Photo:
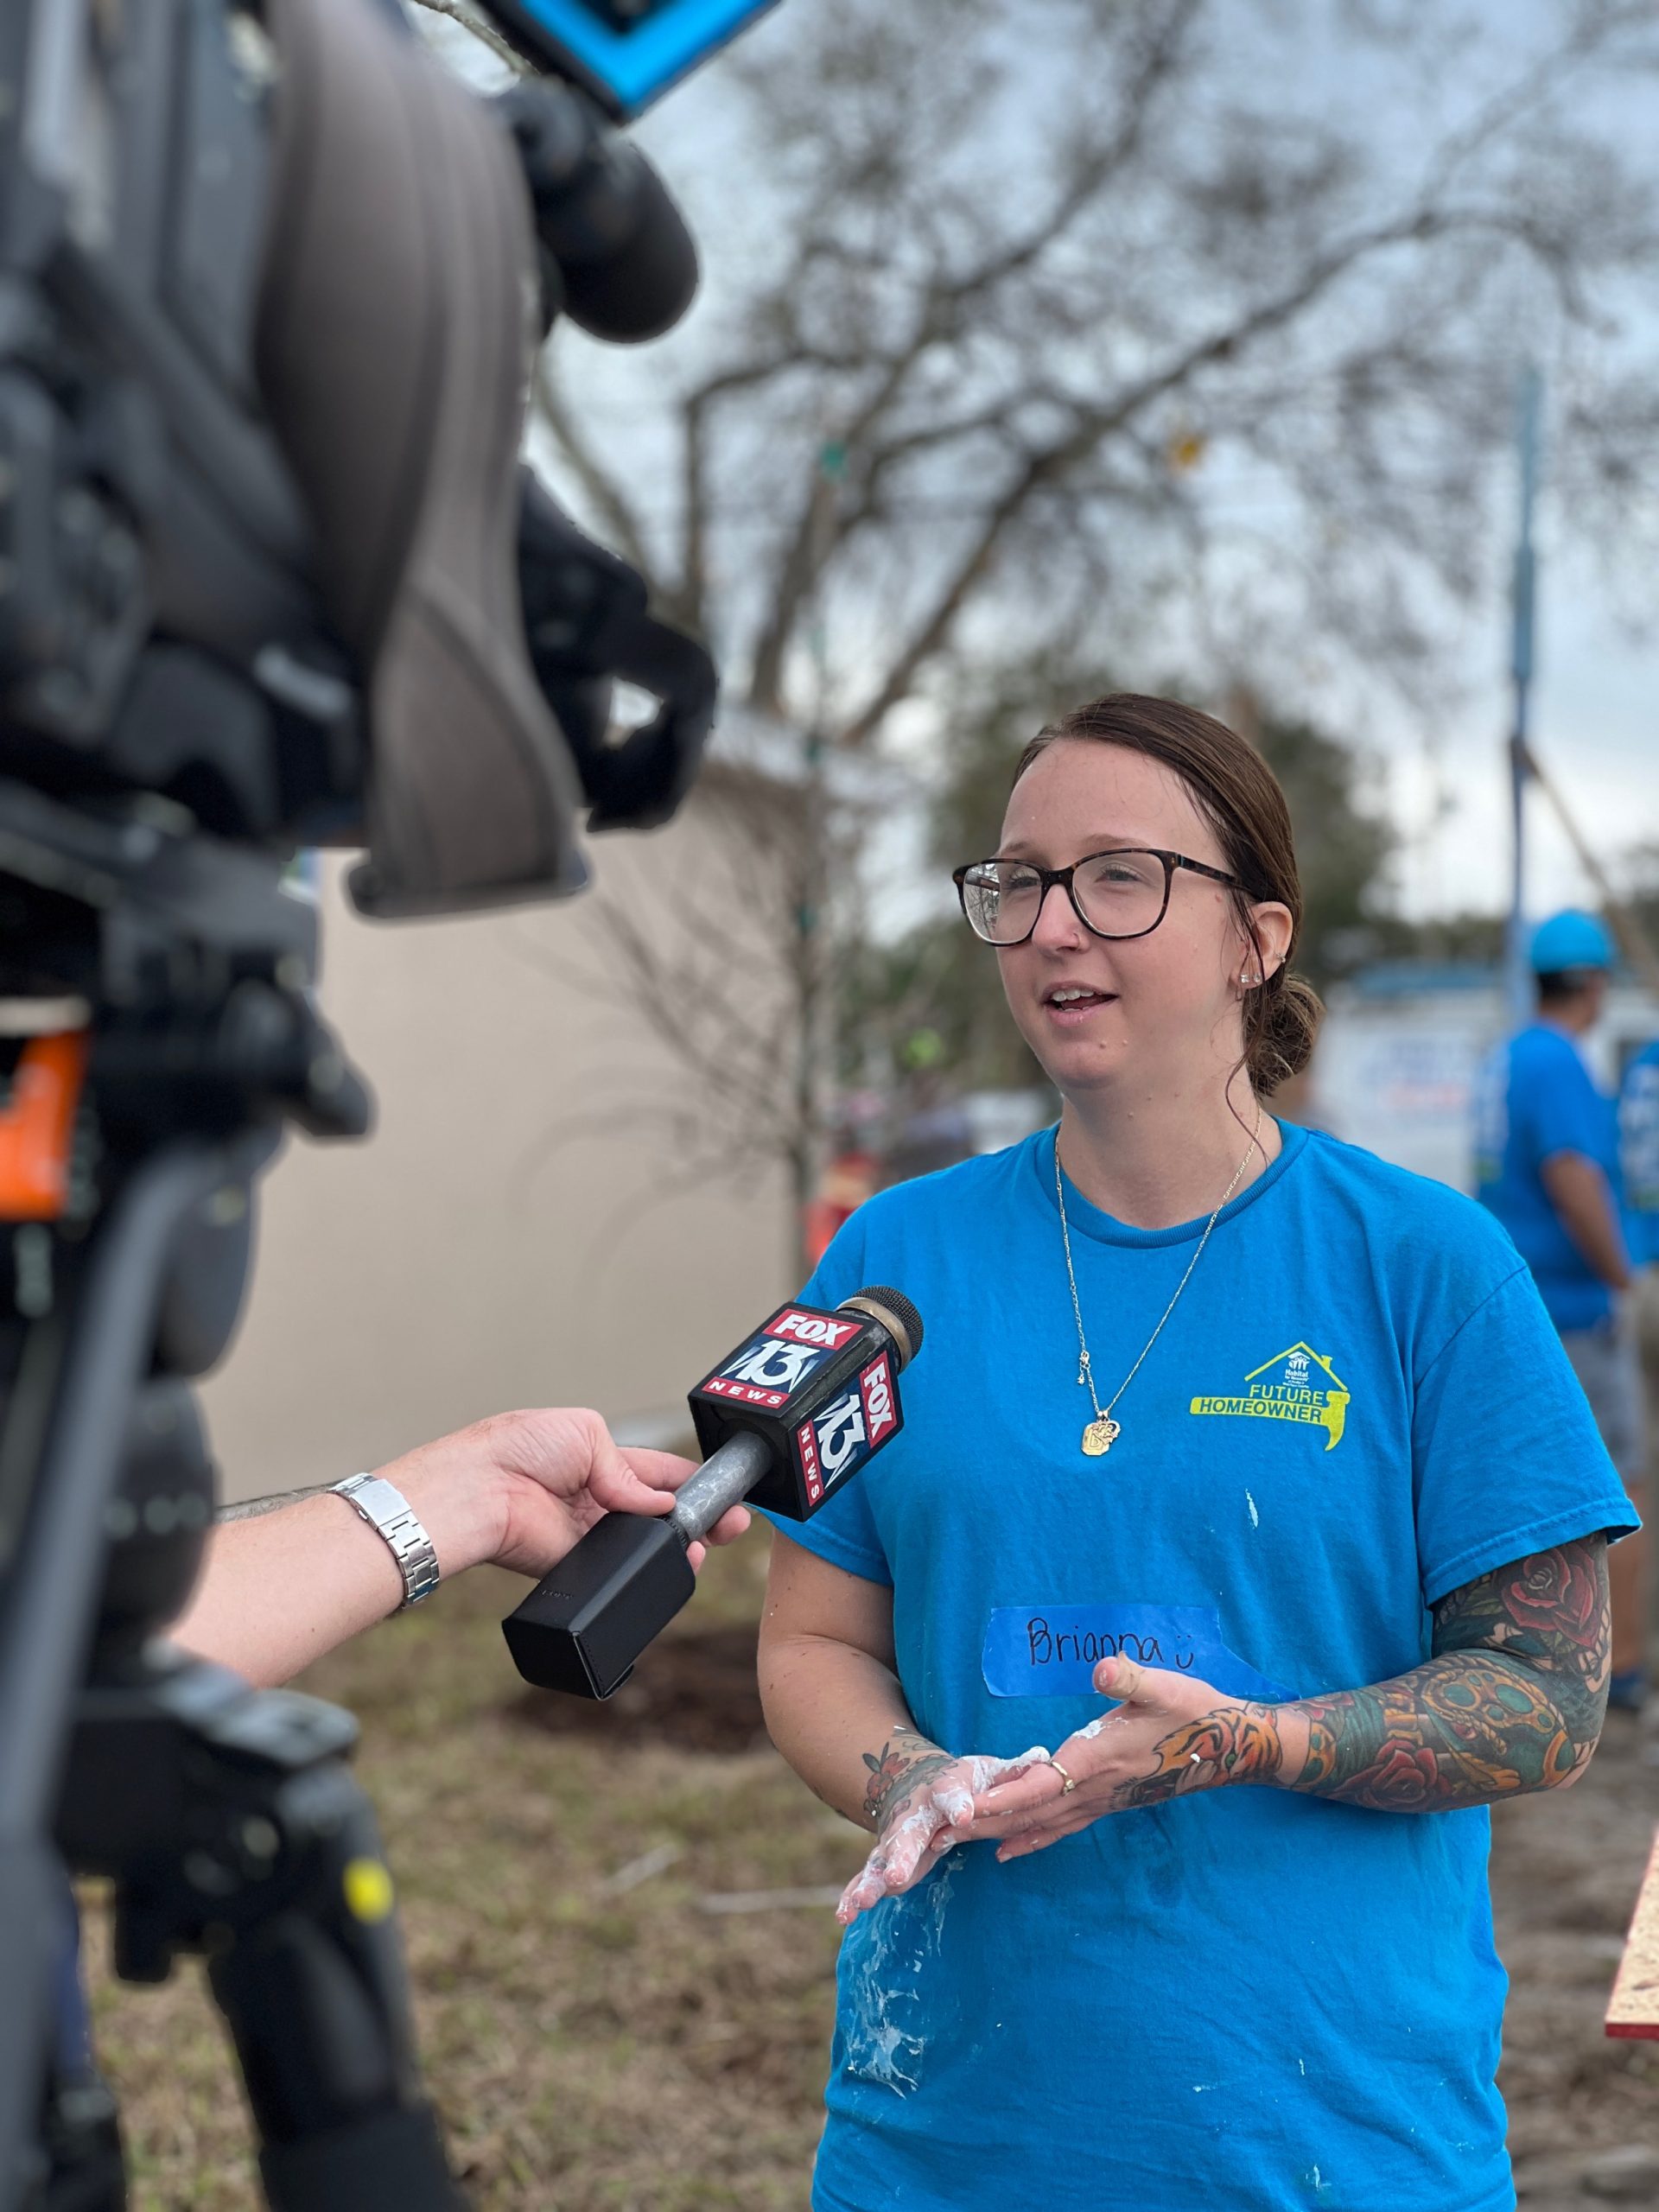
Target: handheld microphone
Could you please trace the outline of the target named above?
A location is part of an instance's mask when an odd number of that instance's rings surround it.
[[[613,342],[632,343],[661,335],[678,321],[696,295],[699,273],[696,247],[679,208],[645,155],[609,124],[589,99],[576,88],[548,79],[527,79],[498,97],[497,106],[517,141],[544,262],[544,273],[556,279],[551,308],[561,308],[590,335]]]
[[[912,1303],[894,1289],[863,1288],[833,1311],[792,1304],[780,1309],[697,1385],[688,1400],[704,1462],[678,1491],[671,1513],[659,1519],[614,1512],[598,1522],[502,1624],[519,1675],[533,1684],[594,1699],[608,1698],[627,1678],[639,1656],[690,1598],[696,1583],[687,1552],[732,1505],[747,1500],[792,1521],[804,1521],[898,1433],[903,1423],[896,1379],[922,1344],[923,1323]]]

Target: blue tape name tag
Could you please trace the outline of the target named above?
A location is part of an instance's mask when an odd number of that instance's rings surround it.
[[[1092,1671],[1101,1659],[1120,1656],[1208,1682],[1230,1696],[1280,1701],[1294,1696],[1294,1691],[1262,1675],[1230,1649],[1223,1640],[1218,1611],[1208,1608],[1141,1605],[995,1608],[989,1617],[982,1650],[982,1676],[993,1696],[1016,1697],[1093,1694]]]

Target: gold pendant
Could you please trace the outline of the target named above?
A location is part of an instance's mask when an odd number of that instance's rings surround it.
[[[1103,1415],[1087,1424],[1082,1436],[1081,1447],[1085,1455],[1092,1457],[1105,1455],[1121,1433],[1120,1424],[1108,1416]]]

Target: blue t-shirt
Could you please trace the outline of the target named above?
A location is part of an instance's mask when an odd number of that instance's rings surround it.
[[[1639,1266],[1659,1264],[1659,1041],[1654,1042],[1634,1058],[1626,1071],[1619,1099],[1620,1162],[1624,1192],[1625,1235],[1633,1263]]]
[[[1585,1155],[1603,1169],[1616,1205],[1620,1186],[1614,1103],[1599,1090],[1579,1051],[1566,1033],[1542,1020],[1527,1027],[1489,1055],[1478,1078],[1475,1104],[1478,1197],[1503,1225],[1531,1271],[1552,1319],[1560,1331],[1586,1330],[1603,1324],[1611,1311],[1611,1291],[1592,1270],[1568,1235],[1541,1181],[1540,1166],[1553,1156],[1567,1151]]]
[[[1156,1345],[1116,1410],[1122,1432],[1107,1458],[1084,1458],[1077,1343],[1054,1192],[1052,1133],[874,1197],[843,1227],[803,1296],[830,1305],[867,1283],[893,1283],[918,1305],[926,1341],[903,1381],[903,1433],[791,1538],[855,1575],[892,1586],[898,1672],[918,1727],[957,1754],[1052,1746],[1104,1708],[1088,1686],[1092,1659],[1118,1649],[1243,1694],[1306,1694],[1387,1680],[1430,1655],[1429,1603],[1490,1569],[1556,1541],[1636,1525],[1558,1339],[1511,1245],[1472,1202],[1325,1136],[1285,1126],[1281,1157],[1227,1209]],[[959,1847],[918,1888],[859,1918],[843,1941],[826,2126],[813,2189],[817,2212],[995,2212],[1039,2197],[1047,2212],[1498,2211],[1514,2205],[1495,2070],[1506,1980],[1491,1946],[1485,1809],[1396,1816],[1249,1785],[1111,1817],[1039,1853],[1000,1866],[988,1843]],[[1132,1366],[1190,1261],[1201,1223],[1154,1232],[1122,1226],[1067,1187],[1078,1290],[1103,1400]]]

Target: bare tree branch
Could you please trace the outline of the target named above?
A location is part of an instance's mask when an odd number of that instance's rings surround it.
[[[1283,327],[1365,257],[1408,240],[1421,242],[1445,226],[1446,219],[1423,207],[1371,231],[1322,257],[1278,296],[1227,327],[1205,339],[1102,408],[1085,411],[1069,435],[1030,454],[1020,472],[990,506],[969,547],[929,611],[893,659],[879,692],[844,729],[843,741],[855,745],[868,738],[893,707],[908,696],[923,665],[948,642],[956,620],[976,588],[986,578],[1007,529],[1024,511],[1034,493],[1092,454],[1110,435],[1128,426],[1154,403],[1185,385],[1206,365],[1237,357],[1257,340]]]
[[[550,349],[544,348],[538,360],[534,383],[536,409],[556,440],[594,508],[603,528],[612,536],[615,549],[642,575],[654,594],[661,591],[652,561],[634,512],[617,479],[601,462],[589,441],[579,429],[557,381]]]
[[[709,420],[717,403],[776,379],[780,374],[805,365],[806,356],[799,352],[768,357],[719,372],[701,382],[689,395],[683,408],[682,445],[682,537],[680,581],[672,602],[677,618],[701,634],[706,628],[707,550],[710,517],[706,475]]]
[[[1117,126],[1081,162],[1047,213],[1021,236],[956,276],[940,271],[922,292],[908,340],[889,358],[868,396],[836,429],[838,443],[857,453],[891,410],[921,359],[957,338],[973,308],[1061,241],[1138,149],[1154,110],[1155,93],[1173,72],[1202,0],[1178,0],[1145,41],[1120,95]],[[867,478],[867,500],[837,524],[831,512],[826,519],[827,490],[815,454],[812,472],[799,503],[797,524],[779,565],[768,619],[757,647],[749,693],[751,703],[766,713],[783,711],[782,676],[787,647],[819,571],[847,535],[867,521],[880,479],[874,469]],[[913,432],[910,451],[944,439]],[[887,458],[904,448],[888,441]]]
[[[446,18],[465,29],[519,76],[532,73],[533,65],[511,43],[494,22],[470,0],[410,0],[410,3],[434,15]]]

